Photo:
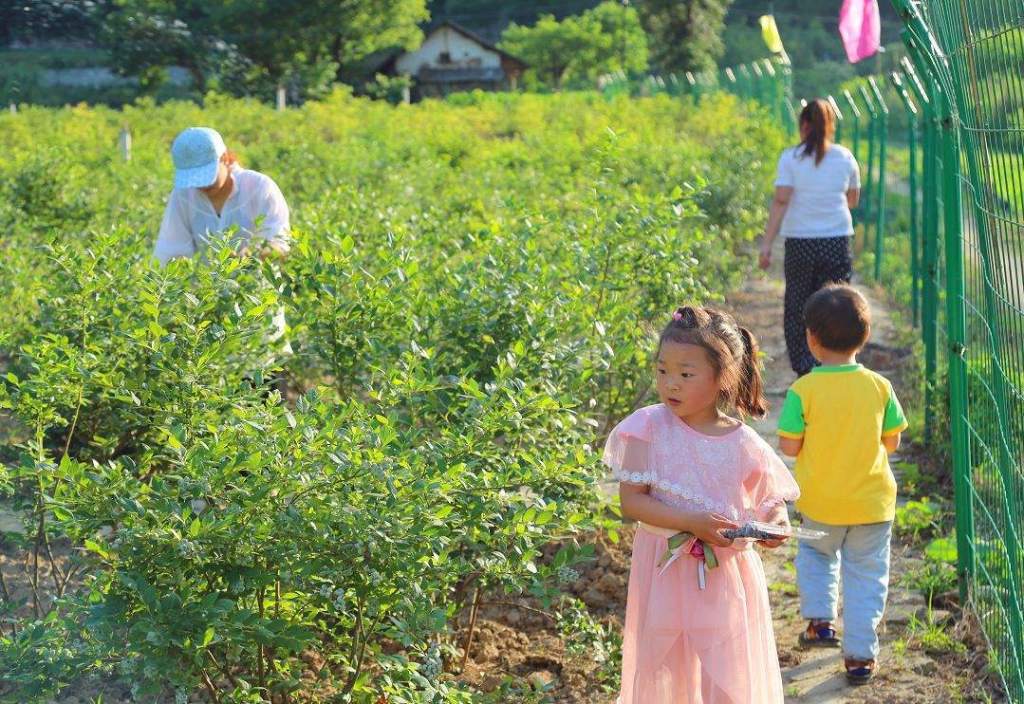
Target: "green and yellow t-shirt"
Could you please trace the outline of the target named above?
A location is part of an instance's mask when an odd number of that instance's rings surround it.
[[[778,432],[783,437],[804,440],[796,462],[795,473],[801,492],[796,508],[813,520],[832,525],[855,525],[893,520],[895,512],[896,485],[881,438],[907,429],[907,422],[889,381],[880,375],[857,364],[818,367],[795,382],[789,390],[782,409]]]

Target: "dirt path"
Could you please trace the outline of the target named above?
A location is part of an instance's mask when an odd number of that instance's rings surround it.
[[[904,631],[910,616],[925,608],[922,596],[898,585],[899,575],[921,561],[900,546],[894,546],[890,598],[881,636],[880,674],[876,682],[867,688],[851,689],[845,682],[840,653],[831,650],[804,651],[796,647],[796,637],[806,623],[800,618],[793,562],[797,547],[793,544],[772,552],[762,551],[773,607],[773,615],[788,704],[837,704],[847,702],[918,702],[930,704],[945,700],[948,695],[945,684],[933,677],[937,667],[933,659],[923,653],[913,653],[902,649]],[[766,389],[772,408],[768,418],[753,425],[773,446],[777,447],[776,432],[779,410],[787,388],[796,379],[789,367],[781,327],[784,286],[777,270],[770,276],[750,278],[742,289],[729,297],[728,306],[742,323],[751,328],[760,341],[764,354]],[[870,300],[874,317],[873,341],[881,351],[895,346],[895,334],[885,306],[870,290],[862,286],[861,290]],[[873,357],[882,362],[888,355],[875,353]],[[881,374],[889,370],[875,367]]]
[[[961,696],[957,679],[970,676],[969,668],[956,665],[943,655],[930,655],[921,648],[909,644],[913,639],[907,628],[913,619],[926,617],[927,606],[922,595],[899,584],[901,575],[923,563],[915,550],[895,542],[893,546],[890,590],[886,614],[880,630],[882,645],[877,679],[867,687],[851,688],[846,682],[839,650],[803,650],[797,647],[797,637],[806,622],[800,617],[793,562],[797,548],[794,543],[774,551],[761,550],[772,603],[775,632],[783,674],[787,704],[842,704],[846,703],[935,704],[942,702],[995,701]],[[770,274],[753,274],[739,290],[728,296],[725,307],[757,336],[763,352],[765,387],[771,409],[767,418],[752,425],[777,449],[776,432],[780,408],[787,389],[796,378],[789,366],[782,329],[784,288],[780,253]],[[892,379],[892,367],[896,361],[898,336],[886,304],[869,287],[857,286],[871,303],[874,321],[872,339],[860,360],[868,366]],[[893,457],[894,466],[899,462],[899,455]],[[945,612],[932,612],[942,619]],[[608,485],[609,492],[618,486]]]

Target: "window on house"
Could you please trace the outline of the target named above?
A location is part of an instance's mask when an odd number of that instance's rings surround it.
[[[452,61],[450,52],[445,51],[440,53],[439,58],[439,63],[444,64],[450,64]]]

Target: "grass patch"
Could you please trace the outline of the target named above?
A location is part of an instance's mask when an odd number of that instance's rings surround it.
[[[913,615],[908,623],[908,644],[912,647],[916,647],[929,654],[938,655],[954,653],[959,654],[966,652],[967,648],[965,644],[951,634],[945,624],[935,620],[933,612],[930,608],[923,620]]]

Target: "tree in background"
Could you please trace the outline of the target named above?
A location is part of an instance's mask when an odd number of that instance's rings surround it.
[[[512,23],[502,34],[500,48],[526,62],[535,78],[547,86],[561,88],[572,82],[593,81],[600,75],[620,71],[635,73],[645,71],[648,64],[648,44],[637,11],[612,0],[609,0],[579,15],[567,17],[560,21],[551,15],[542,15],[532,28]]]
[[[175,64],[189,70],[200,92],[212,87],[230,93],[269,93],[275,85],[286,84],[303,97],[315,97],[327,90],[341,69],[378,50],[399,46],[413,48],[423,39],[419,24],[429,19],[424,0],[227,0],[217,3],[198,0],[108,0],[96,6],[102,29],[100,40],[112,54],[112,63],[123,74],[146,76]]]
[[[889,2],[879,2],[882,18],[882,38],[888,52],[876,58],[854,65],[847,62],[838,31],[838,16],[840,3],[810,3],[805,0],[774,0],[771,4],[782,38],[793,65],[794,91],[796,97],[808,99],[839,91],[842,84],[858,76],[892,69],[903,53],[899,32],[902,25],[895,10]],[[721,60],[722,65],[733,66],[767,56],[757,18],[769,12],[769,5],[762,0],[734,0],[729,9],[724,35],[725,52]]]
[[[577,15],[600,4],[601,0],[503,0],[499,3],[492,0],[428,0],[428,8],[435,21],[451,20],[472,30],[491,41],[498,41],[504,29],[513,23],[532,26],[537,23],[541,15],[551,15],[560,20],[572,15]]]
[[[25,43],[56,38],[78,40],[87,39],[95,29],[91,22],[90,11],[95,3],[90,0],[83,0],[79,2],[69,2],[65,0],[0,0],[0,46],[6,46],[15,41]]]
[[[636,4],[642,24],[649,37],[651,49],[651,63],[662,72],[684,71],[698,71],[714,69],[724,50],[722,37],[727,11],[732,0],[637,0]]]

